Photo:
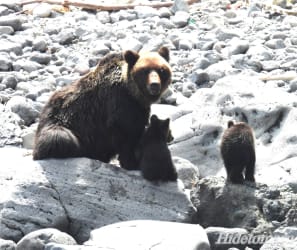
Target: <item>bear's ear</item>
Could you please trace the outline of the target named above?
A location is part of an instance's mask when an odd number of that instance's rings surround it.
[[[158,121],[158,117],[156,115],[152,115],[150,119],[151,124],[153,124]]]
[[[231,120],[229,121],[228,122],[228,126],[227,124],[228,128],[229,128],[233,126],[234,124],[235,123]]]
[[[135,52],[130,50],[128,50],[124,52],[124,58],[127,63],[128,63],[129,67],[133,67],[138,59],[139,57],[138,53]]]
[[[161,47],[158,51],[159,55],[160,54],[168,63],[170,58],[169,57],[169,49],[166,47]]]

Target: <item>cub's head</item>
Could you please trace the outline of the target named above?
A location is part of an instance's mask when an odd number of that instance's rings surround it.
[[[169,51],[166,47],[162,47],[157,52],[153,52],[137,53],[130,50],[124,52],[124,58],[128,65],[128,74],[130,79],[135,82],[139,90],[144,97],[151,103],[157,101],[162,94],[167,88],[171,82],[171,78],[172,74],[171,69],[169,63]]]
[[[169,118],[164,120],[159,119],[156,115],[152,115],[150,120],[150,124],[148,128],[148,130],[158,138],[167,142],[171,142],[174,138],[173,137],[170,128],[170,120]]]

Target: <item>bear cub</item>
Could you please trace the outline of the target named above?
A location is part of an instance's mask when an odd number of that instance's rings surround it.
[[[55,92],[45,106],[41,114],[36,134],[33,155],[34,160],[50,158],[86,157],[108,162],[114,157],[118,155],[121,167],[131,170],[138,169],[138,164],[134,153],[141,137],[149,120],[151,104],[157,101],[171,82],[171,69],[169,65],[169,50],[165,47],[161,47],[157,52],[143,52],[139,53],[129,50],[122,52],[111,53],[102,58],[95,69],[75,82]]]
[[[254,174],[255,170],[255,162],[256,160],[255,149],[253,131],[251,127],[247,124],[243,122],[235,123],[232,121],[228,121],[228,127],[223,134],[220,148],[221,154],[227,174],[227,181],[236,184],[241,184],[245,181],[255,182]]]
[[[172,161],[171,154],[169,149],[167,143],[173,140],[169,126],[170,121],[169,119],[163,120],[159,119],[156,115],[151,115],[150,123],[145,132],[140,142],[139,151],[138,149],[139,164],[142,174],[144,178],[150,181],[177,181],[177,173],[174,165]]]

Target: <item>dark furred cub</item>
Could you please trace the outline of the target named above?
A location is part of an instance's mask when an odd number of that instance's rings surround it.
[[[158,52],[137,53],[129,50],[122,53],[113,53],[106,56],[102,59],[94,70],[74,83],[54,93],[46,105],[41,115],[36,135],[33,156],[34,160],[49,158],[86,157],[100,160],[108,163],[114,155],[119,155],[119,160],[122,167],[126,169],[138,169],[134,152],[148,122],[151,104],[157,101],[171,82],[171,69],[168,63],[169,59],[169,50],[163,46]]]
[[[255,182],[254,174],[255,170],[255,162],[256,160],[255,149],[253,131],[251,127],[245,123],[241,122],[234,124],[234,121],[229,121],[228,126],[223,135],[220,149],[221,153],[227,173],[227,180],[232,183],[239,184],[243,183],[244,180],[248,181]]]
[[[144,178],[151,181],[177,181],[177,175],[175,167],[172,161],[171,154],[168,148],[167,143],[173,139],[171,133],[169,126],[170,119],[162,120],[158,119],[157,115],[152,115],[150,122],[150,124],[146,130],[141,140],[139,151],[140,164],[139,164]]]

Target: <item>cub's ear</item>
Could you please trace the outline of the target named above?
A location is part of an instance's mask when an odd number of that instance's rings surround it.
[[[159,55],[160,54],[168,63],[170,58],[169,55],[169,49],[166,47],[161,47],[158,51]]]
[[[128,50],[124,52],[124,58],[127,63],[128,63],[129,67],[133,67],[137,61],[139,57],[139,54],[133,51],[129,50]]]
[[[152,115],[150,119],[151,124],[156,123],[158,121],[158,117],[156,115]]]
[[[168,129],[169,128],[170,120],[168,117],[165,121],[164,119],[164,127],[165,125]]]
[[[234,124],[235,123],[231,120],[227,122],[229,123],[227,124],[228,128],[232,127]]]

